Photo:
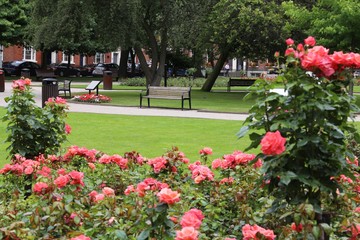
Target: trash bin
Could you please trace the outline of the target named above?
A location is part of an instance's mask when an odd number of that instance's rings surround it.
[[[106,90],[112,90],[112,71],[104,71],[103,74],[103,89]]]
[[[30,76],[30,69],[26,68],[23,68],[21,71],[21,76],[27,78],[31,77]]]
[[[5,90],[5,75],[4,71],[0,69],[0,92],[4,92]]]
[[[56,79],[54,78],[44,78],[42,81],[42,107],[44,107],[47,100],[52,97],[57,97],[58,95],[58,83]]]

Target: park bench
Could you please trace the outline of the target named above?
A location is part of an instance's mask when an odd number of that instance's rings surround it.
[[[150,99],[162,99],[177,100],[181,100],[181,104],[182,111],[184,108],[184,101],[187,100],[189,101],[189,108],[191,111],[191,87],[164,87],[148,86],[147,90],[140,93],[140,109],[142,106],[142,100],[143,98],[147,98],[148,102],[148,107],[150,107]]]
[[[57,76],[55,75],[53,70],[39,69],[34,70],[36,71],[36,77],[37,81],[40,81],[45,78],[54,78]]]
[[[65,97],[67,96],[66,93],[69,92],[69,95],[71,99],[71,84],[72,80],[65,80],[63,81],[59,81],[58,84],[58,91],[60,92],[64,92]]]
[[[232,86],[249,86],[253,85],[256,80],[256,78],[229,78],[229,80],[227,86],[227,92],[230,92]]]

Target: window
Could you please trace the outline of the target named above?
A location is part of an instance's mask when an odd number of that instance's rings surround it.
[[[103,63],[104,61],[105,55],[102,53],[96,53],[95,56],[95,63]]]
[[[63,63],[67,63],[69,58],[69,55],[64,53],[62,53],[62,61]],[[70,63],[74,64],[74,55],[71,55],[70,59]]]
[[[23,60],[36,61],[36,51],[31,47],[24,47],[23,52]]]

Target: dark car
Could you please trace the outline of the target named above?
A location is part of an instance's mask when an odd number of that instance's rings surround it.
[[[65,76],[65,77],[72,76],[80,76],[80,70],[73,65],[69,65],[66,63],[61,63],[55,67],[54,74],[62,77]]]
[[[36,63],[29,61],[12,61],[10,62],[4,62],[3,64],[3,68],[5,75],[10,76],[12,75],[21,76],[21,71],[22,73],[23,69],[29,69],[30,73],[30,76],[36,76],[36,69],[40,69],[40,65],[39,65]]]
[[[93,71],[96,65],[97,64],[89,64],[85,65],[81,67],[80,68],[80,72],[81,76],[92,76]]]

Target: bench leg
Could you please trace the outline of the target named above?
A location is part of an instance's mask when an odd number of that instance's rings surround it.
[[[140,108],[142,108],[142,95],[140,93]]]
[[[189,97],[189,108],[191,111],[191,99]]]
[[[146,99],[148,100],[148,108],[150,108],[150,98]]]
[[[182,110],[183,112],[184,104],[184,99],[182,99]]]

